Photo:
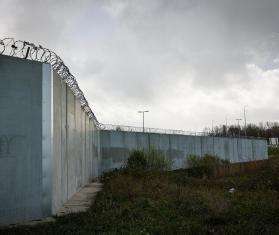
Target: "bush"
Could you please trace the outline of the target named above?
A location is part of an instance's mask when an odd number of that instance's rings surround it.
[[[216,156],[214,156],[206,154],[205,156],[201,157],[193,155],[188,156],[187,161],[187,167],[189,167],[188,171],[191,176],[198,177],[203,177],[205,176],[209,177],[213,176],[215,170],[218,166],[225,165],[229,164],[229,162],[230,161],[221,159]]]
[[[166,157],[163,153],[153,148],[151,148],[151,149],[147,151],[141,150],[135,150],[131,152],[126,164],[126,169],[139,170],[170,170],[171,168],[172,162],[168,159]]]
[[[172,165],[171,159],[170,161],[162,152],[155,149],[154,148],[150,148],[150,149],[146,154],[147,161],[148,165],[148,169],[159,170],[170,170]]]
[[[268,146],[268,155],[271,156],[279,156],[279,147],[274,147],[270,146],[269,148]]]
[[[146,153],[142,150],[135,150],[131,152],[126,164],[126,168],[131,169],[147,169],[148,163],[147,165],[147,160],[145,154]]]

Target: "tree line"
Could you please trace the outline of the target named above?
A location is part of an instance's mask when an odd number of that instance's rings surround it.
[[[240,136],[255,137],[259,137],[268,139],[271,138],[279,138],[279,123],[277,122],[265,122],[267,123],[251,124],[247,124],[245,128],[245,126],[231,125],[228,126],[224,125],[216,126],[211,129],[210,128],[206,128],[203,130],[209,134],[209,135],[214,136],[221,136],[219,137],[227,136],[231,136],[236,137]]]

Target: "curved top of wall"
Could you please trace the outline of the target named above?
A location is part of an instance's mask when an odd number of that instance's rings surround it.
[[[54,52],[40,45],[36,45],[32,43],[26,41],[16,40],[12,38],[4,38],[0,40],[0,55],[6,55],[26,59],[37,61],[44,63],[48,63],[51,64],[52,68],[57,72],[60,77],[67,85],[73,92],[76,97],[80,100],[81,106],[87,114],[93,120],[97,127],[101,126],[92,110],[89,105],[75,78],[71,73],[68,67],[64,63],[62,59]]]

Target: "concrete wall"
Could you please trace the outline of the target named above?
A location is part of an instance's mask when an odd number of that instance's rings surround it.
[[[225,137],[193,136],[164,134],[146,133],[136,132],[114,131],[103,130],[100,132],[101,146],[101,153],[102,157],[101,162],[101,171],[107,171],[122,166],[127,159],[131,150],[138,149],[148,149],[152,146],[156,149],[161,150],[168,158],[172,160],[174,169],[185,167],[187,156],[192,155],[203,156],[206,154],[216,155],[223,159],[229,160],[232,162],[243,162],[252,160],[267,159],[267,144],[266,140],[258,139],[233,138]]]
[[[93,122],[81,108],[80,103],[63,81],[61,81],[56,73],[52,71],[51,66],[44,64],[27,60],[4,56],[0,56],[0,224],[14,223],[28,220],[37,219],[54,214],[73,194],[99,174],[98,169],[100,148],[99,139],[99,134]]]
[[[25,60],[20,60],[13,58],[4,56],[0,56],[0,224],[5,223],[13,223],[18,221],[35,219],[43,216],[42,205],[42,196],[43,192],[42,183],[42,64]]]
[[[75,97],[70,89],[64,82],[60,80],[58,75],[54,72],[53,81],[53,89],[54,111],[53,120],[54,126],[53,145],[54,149],[53,176],[53,195],[52,212],[55,213],[73,194],[79,190],[92,179],[98,176],[99,148],[99,134],[93,122],[81,108],[79,100]]]

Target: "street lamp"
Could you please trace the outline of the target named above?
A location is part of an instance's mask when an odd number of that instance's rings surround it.
[[[143,111],[138,111],[138,113],[142,113],[143,121],[143,133],[144,131],[144,114],[150,111],[146,110],[141,110]]]
[[[246,104],[244,107],[244,120],[245,132],[245,136],[247,136],[247,130],[246,132],[247,128],[246,123],[247,125],[246,120],[246,114],[247,108],[246,110],[247,106]]]

